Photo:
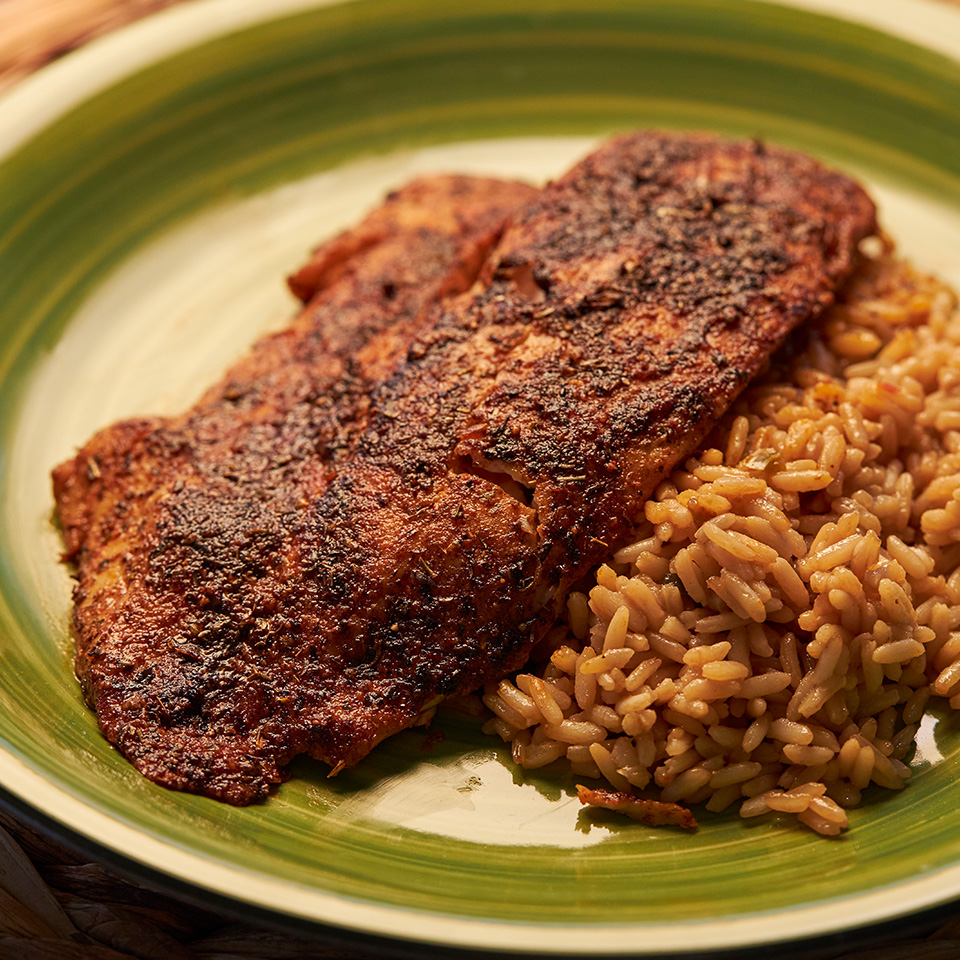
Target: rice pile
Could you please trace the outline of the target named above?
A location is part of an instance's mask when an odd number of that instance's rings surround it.
[[[946,697],[960,708],[960,321],[953,293],[940,283],[919,274],[886,249],[874,250],[835,308],[781,351],[770,371],[744,394],[699,452],[662,483],[638,520],[635,542],[612,555],[587,588],[570,594],[565,618],[540,645],[527,672],[488,688],[483,700],[494,715],[484,728],[511,743],[515,762],[532,769],[565,759],[576,776],[604,779],[619,791],[719,812],[737,803],[742,818],[779,811],[821,834],[836,835],[848,825],[847,813],[870,784],[900,790],[910,773],[905,761],[930,696]]]

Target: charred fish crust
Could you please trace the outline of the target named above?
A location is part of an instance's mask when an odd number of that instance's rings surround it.
[[[182,418],[134,420],[103,431],[53,476],[68,558],[76,558],[77,675],[106,735],[147,776],[167,786],[245,804],[263,797],[297,753],[307,752],[339,770],[358,761],[384,738],[414,723],[437,701],[517,670],[549,627],[570,586],[627,535],[644,499],[677,462],[690,454],[787,333],[823,309],[855,264],[857,243],[875,229],[873,205],[856,184],[797,153],[704,135],[642,132],[613,140],[542,190],[465,177],[423,179],[397,192],[355,228],[321,246],[290,285],[309,304],[289,330],[265,338]]]
[[[489,460],[497,460],[507,463],[519,460],[523,452],[523,448],[515,432],[511,431],[508,426],[508,420],[504,422],[490,432],[487,437],[487,445],[483,450],[483,456]]]
[[[712,397],[702,385],[695,383],[687,383],[679,387],[673,395],[673,408],[670,412],[670,419],[677,421],[686,421],[695,424],[714,414],[716,405],[714,398],[717,391],[712,391]],[[737,381],[741,376],[735,371],[729,371]]]
[[[282,559],[283,535],[274,512],[256,496],[224,495],[224,491],[191,484],[171,493],[159,503],[154,535],[148,551],[153,563],[145,575],[147,584],[153,582],[151,578],[176,576],[185,586],[207,585],[218,593],[228,593],[240,589],[241,583],[266,576]]]
[[[149,685],[144,687],[144,707],[146,716],[161,725],[169,727],[181,723],[187,718],[197,715],[204,699],[207,682],[203,674],[203,668],[193,663],[188,664],[172,664],[152,679]]]

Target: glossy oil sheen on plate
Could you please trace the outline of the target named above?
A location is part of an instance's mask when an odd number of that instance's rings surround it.
[[[852,811],[850,833],[834,843],[770,820],[745,824],[733,814],[704,816],[697,835],[656,831],[581,812],[568,781],[519,773],[473,720],[443,716],[430,734],[410,731],[387,743],[357,769],[330,781],[317,763],[297,762],[294,778],[264,805],[242,810],[162,790],[142,779],[103,742],[70,674],[69,580],[51,518],[48,471],[98,428],[121,416],[181,410],[263,331],[284,325],[295,309],[281,282],[316,241],[353,221],[388,189],[420,172],[446,170],[542,179],[557,173],[609,132],[654,124],[760,136],[813,152],[862,176],[879,200],[885,226],[915,261],[960,286],[960,68],[956,61],[870,29],[801,10],[749,2],[474,2],[461,11],[440,0],[366,0],[318,5],[237,2],[230,28],[215,28],[225,4],[209,0],[142,24],[60,65],[0,108],[0,123],[95,77],[98,54],[115,66],[124,51],[132,60],[126,74],[97,89],[0,159],[0,612],[5,669],[0,674],[0,782],[22,801],[111,849],[174,878],[278,912],[359,930],[442,943],[563,952],[672,952],[822,933],[920,908],[960,894],[960,829],[953,814],[960,798],[960,728],[950,717],[924,724],[909,789]],[[159,34],[180,38],[156,62],[135,55]]]

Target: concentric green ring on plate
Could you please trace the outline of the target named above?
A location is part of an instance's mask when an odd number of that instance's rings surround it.
[[[867,26],[763,2],[696,0],[476,0],[461,7],[441,0],[367,0],[312,4],[305,0],[201,0],[146,21],[64,60],[0,102],[0,785],[45,816],[167,877],[280,914],[357,931],[448,945],[549,952],[664,953],[809,937],[907,913],[960,896],[960,728],[949,718],[926,724],[909,789],[854,811],[848,835],[829,842],[772,821],[744,824],[732,815],[708,816],[694,837],[583,818],[566,782],[521,776],[470,720],[447,717],[442,743],[411,732],[386,744],[359,769],[331,781],[310,762],[266,804],[245,811],[162,790],[139,778],[101,739],[70,674],[69,583],[50,518],[48,470],[94,429],[121,415],[180,409],[264,328],[293,313],[279,281],[313,242],[356,217],[386,189],[420,170],[443,167],[541,177],[560,171],[599,135],[643,125],[704,128],[765,137],[809,150],[862,175],[879,194],[889,228],[922,263],[960,282],[960,63]],[[959,12],[920,6],[940,51],[960,35]],[[870,16],[911,18],[912,3],[884,2]]]

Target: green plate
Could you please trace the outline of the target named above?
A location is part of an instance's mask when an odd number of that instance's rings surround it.
[[[960,286],[960,10],[928,2],[805,3],[801,9],[745,0],[477,0],[461,5],[439,0],[201,0],[160,14],[64,59],[16,89],[0,107],[0,783],[17,802],[126,862],[195,892],[310,925],[452,947],[551,953],[672,954],[825,935],[936,906],[960,895],[960,727],[948,717],[925,723],[910,785],[900,795],[871,797],[842,839],[827,841],[772,820],[744,823],[734,815],[707,816],[694,836],[583,816],[567,782],[521,775],[468,718],[443,717],[432,733],[410,732],[390,741],[357,770],[329,781],[319,765],[305,762],[268,803],[242,810],[156,788],[133,772],[102,740],[71,675],[68,577],[52,523],[48,471],[99,427],[123,415],[181,410],[265,329],[283,324],[295,311],[281,280],[315,242],[356,218],[388,189],[422,170],[457,170],[542,178],[558,172],[605,133],[648,124],[757,135],[809,150],[864,177],[881,201],[884,221],[909,255]],[[845,6],[857,23],[828,15]]]

